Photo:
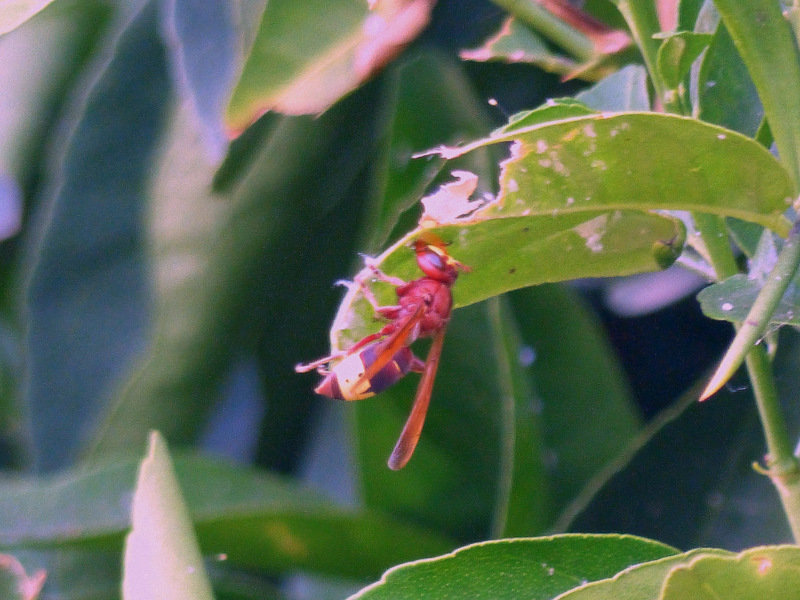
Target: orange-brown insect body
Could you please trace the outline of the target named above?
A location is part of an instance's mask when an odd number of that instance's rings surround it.
[[[424,273],[423,277],[407,282],[391,278],[374,268],[374,276],[396,286],[397,306],[379,306],[366,287],[364,293],[379,315],[390,320],[381,330],[362,339],[347,350],[342,358],[330,370],[320,365],[339,357],[331,356],[307,365],[298,365],[297,371],[305,371],[316,366],[324,378],[314,390],[319,394],[338,399],[357,400],[372,396],[391,386],[411,371],[423,373],[411,414],[389,462],[390,467],[398,469],[405,465],[414,449],[422,428],[441,352],[444,334],[453,305],[451,289],[460,271],[469,269],[445,253],[444,244],[439,239],[417,240],[414,244],[418,266]],[[425,363],[415,356],[408,347],[419,337],[433,337],[434,341]]]

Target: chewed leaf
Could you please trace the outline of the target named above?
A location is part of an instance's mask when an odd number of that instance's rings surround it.
[[[271,0],[266,8],[255,40],[227,109],[226,122],[232,133],[237,134],[264,112],[271,110],[293,115],[321,113],[357,87],[393,57],[427,25],[433,0],[380,0],[369,4],[363,0],[307,1]]]
[[[517,128],[509,132],[500,131],[489,137],[459,148],[440,148],[430,152],[451,159],[490,144],[512,143],[511,157],[502,164],[498,202],[486,208],[486,217],[508,213],[549,214],[605,209],[685,210],[731,216],[763,225],[782,235],[788,233],[788,221],[781,215],[792,202],[793,186],[787,172],[769,152],[752,139],[732,131],[687,118],[653,113],[626,112],[613,114],[602,113]]]
[[[770,153],[753,140],[729,130],[681,117],[638,112],[586,114],[589,109],[579,104],[558,104],[517,117],[513,123],[484,139],[462,147],[443,147],[429,153],[450,159],[493,144],[508,144],[509,156],[501,162],[497,195],[471,197],[479,182],[474,174],[462,171],[452,173],[456,178],[422,200],[426,212],[419,225],[372,262],[390,275],[409,281],[420,276],[413,253],[404,246],[429,230],[450,244],[448,252],[473,270],[462,275],[452,290],[456,309],[517,288],[584,277],[607,277],[658,270],[670,265],[681,252],[686,235],[682,223],[663,211],[695,211],[730,216],[765,226],[785,236],[789,223],[783,216],[794,190],[788,174]],[[332,332],[332,348],[342,349],[376,328],[372,309],[363,298],[363,290],[353,285],[341,304]],[[393,304],[396,300],[392,287],[374,282],[371,287],[381,302]],[[558,120],[541,122],[541,118],[558,113]],[[369,271],[363,271],[358,279],[369,282]],[[481,189],[493,188],[481,180]]]
[[[471,267],[472,271],[461,276],[453,289],[455,307],[465,306],[511,290],[538,284],[587,277],[614,276],[661,269],[679,256],[684,240],[684,229],[679,220],[663,215],[634,211],[608,211],[552,215],[510,215],[506,217],[479,218],[473,213],[433,227],[420,227],[410,232],[372,262],[389,274],[409,281],[420,276],[412,251],[405,246],[424,233],[431,232],[448,243],[448,252],[458,260]],[[332,348],[345,348],[376,328],[372,309],[357,286],[351,286],[341,305],[332,329]],[[371,288],[381,302],[393,304],[396,300],[391,286],[375,282]],[[362,271],[358,277],[369,279],[369,271]]]
[[[478,185],[478,175],[467,171],[453,171],[452,175],[458,179],[454,182],[446,183],[440,187],[438,191],[422,199],[424,211],[419,224],[425,227],[434,227],[439,224],[454,222],[465,218],[479,208],[484,203],[480,201],[470,200]]]

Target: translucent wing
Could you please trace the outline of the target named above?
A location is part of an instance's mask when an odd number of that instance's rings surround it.
[[[409,339],[417,325],[421,320],[423,316],[425,308],[423,304],[420,304],[415,313],[410,316],[400,329],[391,334],[382,344],[381,349],[373,363],[367,366],[364,373],[359,378],[354,387],[358,387],[365,381],[371,380],[378,372],[392,360],[399,350],[410,343]]]
[[[388,461],[388,466],[394,470],[398,470],[405,466],[412,456],[422,431],[429,404],[435,378],[439,363],[444,340],[445,328],[443,327],[435,336],[426,360],[425,367],[418,387],[413,405],[409,416],[396,445]]]

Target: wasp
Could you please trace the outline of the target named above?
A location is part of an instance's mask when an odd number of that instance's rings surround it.
[[[364,278],[355,280],[378,316],[389,321],[378,332],[368,335],[344,351],[295,367],[297,372],[306,372],[315,369],[324,377],[314,391],[323,396],[350,401],[368,398],[388,388],[410,372],[422,373],[410,414],[388,462],[390,469],[398,470],[405,466],[411,457],[421,434],[431,395],[453,302],[451,289],[461,271],[468,272],[470,268],[456,260],[446,252],[446,244],[435,236],[429,234],[413,242],[417,264],[424,276],[407,282],[387,275],[373,265],[369,265],[368,276],[393,285],[397,296],[397,305],[381,306],[368,287]],[[418,338],[434,338],[425,362],[415,356],[409,346]]]

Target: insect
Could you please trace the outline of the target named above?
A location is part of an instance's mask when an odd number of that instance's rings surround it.
[[[315,369],[324,377],[314,392],[331,398],[347,400],[358,400],[370,397],[388,388],[410,372],[422,373],[410,414],[388,462],[390,468],[397,470],[406,465],[414,451],[421,433],[427,411],[453,303],[451,289],[460,271],[470,271],[468,267],[451,257],[445,250],[445,243],[435,236],[429,234],[416,240],[413,245],[418,265],[424,276],[408,282],[389,276],[372,266],[368,276],[395,286],[398,304],[389,306],[380,306],[363,278],[355,281],[378,315],[389,321],[381,330],[365,337],[346,350],[320,359],[311,363],[296,365],[296,371],[305,372]],[[417,338],[432,337],[433,341],[425,362],[415,356],[409,347]]]

